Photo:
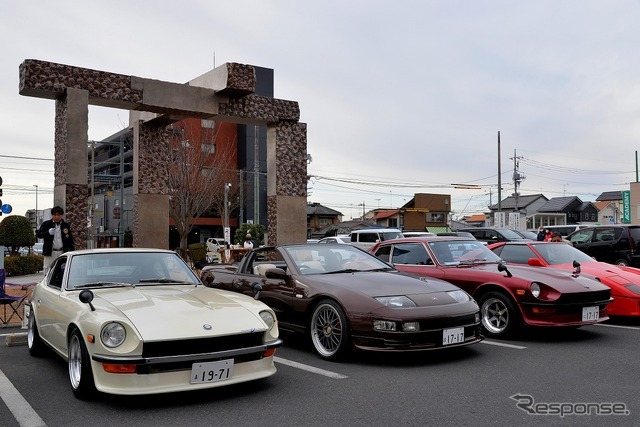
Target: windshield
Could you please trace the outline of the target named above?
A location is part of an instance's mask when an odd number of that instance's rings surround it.
[[[500,262],[501,258],[488,249],[484,244],[476,240],[450,240],[452,241],[429,242],[429,246],[439,264],[444,265],[452,265],[469,264],[493,262]]]
[[[595,262],[595,260],[583,252],[568,244],[557,242],[559,243],[547,244],[535,244],[533,245],[535,249],[544,259],[549,265],[564,264],[572,264],[574,260],[580,263]]]
[[[391,231],[387,231],[383,232],[379,232],[381,241],[385,241],[395,239],[403,238],[404,236],[401,232]]]
[[[304,275],[315,274],[326,274],[343,272],[370,271],[385,269],[392,269],[389,265],[370,254],[350,245],[336,244],[328,244],[326,245],[298,245],[286,246],[283,249],[293,261],[300,273]]]
[[[98,287],[111,287],[135,285],[180,284],[199,284],[200,282],[192,271],[177,254],[164,252],[106,252],[76,255],[69,257],[70,263],[68,273],[67,289]]]

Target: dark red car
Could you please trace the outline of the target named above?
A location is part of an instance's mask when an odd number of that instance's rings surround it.
[[[598,261],[572,246],[564,243],[534,242],[503,242],[490,245],[490,249],[508,263],[551,268],[575,272],[575,274],[585,273],[596,277],[604,284],[611,288],[612,292],[613,302],[607,306],[607,313],[611,316],[633,316],[640,317],[640,269],[632,267],[620,266]]]
[[[607,320],[606,306],[611,302],[611,290],[590,276],[574,275],[569,272],[547,269],[538,269],[527,266],[507,265],[480,241],[454,237],[424,237],[420,238],[407,238],[381,242],[372,247],[370,252],[382,260],[393,264],[398,270],[422,276],[443,279],[458,286],[473,296],[480,305],[481,319],[485,335],[495,337],[507,337],[512,335],[524,324],[532,326],[568,326],[577,327]]]
[[[392,352],[421,351],[454,347],[477,343],[482,340],[478,305],[468,294],[450,283],[436,279],[423,280],[400,272],[366,252],[348,244],[287,245],[260,248],[247,253],[238,266],[208,266],[203,270],[202,279],[206,285],[254,296],[272,308],[276,313],[279,329],[306,334],[318,354],[324,359],[338,359],[352,349]]]

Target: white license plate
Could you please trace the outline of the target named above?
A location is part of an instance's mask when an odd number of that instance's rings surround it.
[[[465,337],[464,334],[464,328],[459,328],[443,329],[443,345],[449,345],[464,342]]]
[[[198,363],[194,363],[192,366],[190,383],[194,384],[214,382],[226,380],[232,377],[234,361],[233,359],[223,360],[214,362]]]
[[[582,312],[582,321],[594,321],[599,319],[599,309],[598,305],[593,307],[583,307]]]

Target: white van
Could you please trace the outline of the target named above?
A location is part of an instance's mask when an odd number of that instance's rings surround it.
[[[405,237],[400,229],[390,228],[362,228],[364,229],[355,230],[350,233],[350,241],[351,245],[358,247],[364,250],[367,250],[378,242]]]

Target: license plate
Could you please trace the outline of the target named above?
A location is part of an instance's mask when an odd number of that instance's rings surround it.
[[[455,328],[447,329],[443,330],[443,345],[449,345],[464,342],[465,337],[464,334],[464,328]]]
[[[583,307],[582,312],[582,321],[594,321],[599,319],[599,309],[598,305],[593,307]]]
[[[192,366],[190,382],[192,384],[215,382],[226,380],[232,377],[234,361],[233,359],[223,360],[214,362],[198,363],[194,363]]]

